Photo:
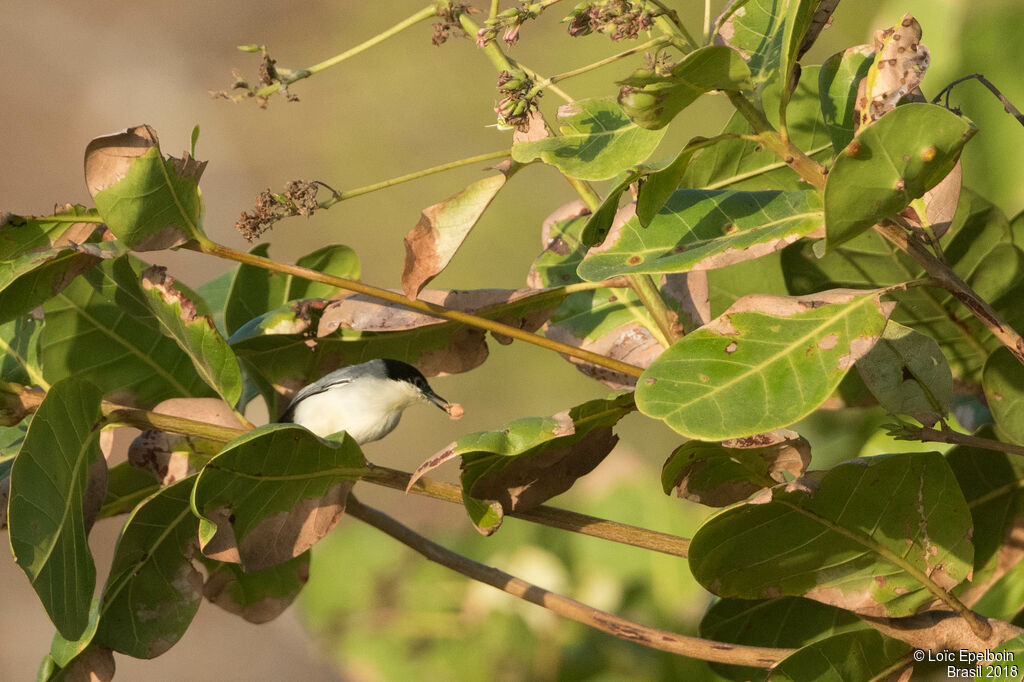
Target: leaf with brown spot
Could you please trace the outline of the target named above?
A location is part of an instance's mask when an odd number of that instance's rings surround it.
[[[675,490],[679,497],[710,506],[722,507],[744,500],[759,490],[803,475],[811,459],[810,443],[796,433],[783,428],[776,431],[718,443],[690,441],[675,449],[662,468],[662,485],[667,495]]]
[[[970,578],[974,553],[970,538],[971,512],[949,465],[938,452],[879,456],[847,462],[826,472],[816,486],[803,489],[797,486],[780,486],[772,490],[772,499],[758,504],[748,503],[729,508],[703,523],[690,544],[689,563],[696,580],[719,596],[749,599],[783,595],[802,596],[843,608],[861,615],[895,617],[911,615],[931,605],[937,593],[950,590]]]
[[[624,274],[650,274],[715,269],[756,258],[781,249],[801,238],[810,235],[824,226],[823,204],[819,192],[808,190],[793,192],[746,192],[727,190],[677,190],[646,228],[635,218],[629,220],[614,237],[607,238],[601,247],[591,249],[577,269],[584,280],[597,281]]]
[[[593,400],[550,417],[529,417],[516,420],[497,430],[467,434],[416,470],[417,477],[455,455],[462,458],[462,485],[465,495],[486,506],[489,501],[499,502],[503,513],[532,508],[569,489],[577,479],[593,470],[619,441],[611,429],[620,419],[634,409],[632,395],[626,394],[616,398]],[[478,529],[488,534],[496,530],[496,524],[482,525],[473,510],[484,508],[466,506]]]
[[[306,551],[298,556],[275,566],[260,570],[247,572],[237,565],[206,560],[208,576],[203,588],[203,594],[208,600],[232,614],[238,615],[248,622],[260,624],[271,621],[289,607],[308,580],[310,552]]]
[[[368,471],[361,450],[348,436],[340,443],[320,439],[305,429],[294,425],[271,424],[256,429],[228,444],[221,453],[207,464],[197,477],[192,505],[200,520],[200,545],[206,556],[242,564],[246,571],[259,570],[280,564],[301,554],[323,537],[341,518],[348,492],[353,484]]]
[[[474,182],[460,192],[423,210],[419,222],[404,238],[406,253],[405,265],[402,277],[402,289],[407,297],[416,298],[425,285],[444,269],[507,181],[522,166],[513,164],[505,171]]]
[[[158,491],[135,508],[129,516],[120,534],[109,576],[100,599],[100,616],[94,641],[119,652],[139,658],[153,658],[163,653],[177,642],[191,623],[202,599],[202,577],[191,563],[195,551],[198,520],[190,508],[190,496],[195,478],[188,478]]]
[[[182,159],[163,156],[155,130],[146,124],[111,135],[95,138],[88,144],[85,154],[85,174],[87,186],[104,221],[117,238],[135,251],[158,250],[180,245],[191,239],[205,240],[200,224],[203,208],[198,182],[207,163],[193,160],[187,152]]]
[[[901,99],[918,89],[930,64],[930,51],[921,43],[922,29],[918,21],[910,14],[906,14],[897,25],[884,30],[876,30],[873,38],[875,55],[864,81],[862,97],[864,102],[859,108],[861,130],[895,109]]]
[[[813,411],[831,395],[854,362],[868,352],[882,332],[895,304],[881,301],[882,290],[866,291],[837,289],[799,297],[752,294],[739,299],[724,314],[675,343],[647,368],[637,384],[637,407],[649,416],[661,419],[685,437],[710,441],[747,436],[789,425]]]

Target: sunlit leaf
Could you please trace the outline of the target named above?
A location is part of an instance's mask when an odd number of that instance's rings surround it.
[[[824,223],[820,194],[810,190],[799,192],[740,192],[729,190],[678,190],[645,228],[636,217],[629,221],[600,247],[590,251],[578,268],[579,276],[591,282],[625,274],[649,274],[713,269],[756,258],[780,249],[821,228]]]
[[[835,152],[841,152],[853,138],[855,129],[855,108],[859,83],[865,77],[872,62],[873,48],[869,45],[857,45],[831,57],[820,67],[818,89],[820,94],[823,117]]]
[[[856,236],[884,218],[893,216],[940,182],[956,164],[963,146],[978,131],[969,121],[939,106],[920,103],[912,103],[897,108],[860,132],[839,155],[828,176],[825,188],[825,213],[828,244],[830,250]]]
[[[665,75],[648,70],[639,70],[620,83],[622,87],[619,92],[618,101],[626,115],[635,123],[647,129],[656,130],[664,128],[685,108],[694,102],[703,94],[712,90],[745,90],[751,88],[750,71],[743,59],[736,51],[722,46],[706,46],[689,53]]]
[[[343,514],[348,492],[357,480],[368,471],[360,448],[348,436],[341,442],[324,441],[304,428],[292,425],[271,424],[252,431],[232,442],[200,472],[196,481],[192,505],[200,520],[200,544],[204,554],[213,559],[241,564],[248,571],[264,569],[285,562],[305,552],[337,524]]]
[[[181,159],[163,156],[155,130],[146,124],[114,134],[93,139],[85,150],[85,173],[87,186],[104,221],[118,239],[136,251],[157,250],[179,245],[191,239],[205,239],[201,227],[203,207],[198,182],[207,163],[196,161],[187,154]]]
[[[415,298],[426,285],[449,264],[457,251],[512,174],[522,166],[516,164],[503,171],[473,183],[460,192],[438,203],[423,209],[418,223],[404,238],[406,253],[404,270],[402,276],[402,288],[407,297]]]
[[[613,98],[579,101],[559,108],[559,135],[539,140],[515,143],[512,148],[512,158],[521,163],[528,163],[539,158],[545,163],[552,165],[571,177],[586,180],[610,179],[627,168],[643,161],[652,153],[664,134],[664,129],[657,131],[645,130],[628,119]]]
[[[683,436],[709,441],[742,437],[786,426],[805,416],[826,400],[852,365],[873,346],[895,304],[879,302],[879,291],[834,290],[797,298],[762,295],[745,296],[719,317],[677,342],[648,367],[637,384],[637,404],[641,412],[664,421]]]
[[[762,499],[730,508],[706,521],[691,540],[689,562],[695,578],[709,590],[723,597],[760,598],[788,595],[806,597],[865,615],[896,617],[911,615],[934,600],[937,592],[954,588],[969,575],[973,565],[970,510],[948,464],[940,454],[932,452],[882,456],[845,462],[824,474],[817,483],[806,479],[772,489],[771,500]]]
[[[86,629],[96,576],[95,567],[87,542],[83,505],[90,466],[100,458],[99,431],[101,393],[94,386],[79,378],[71,378],[56,384],[48,391],[33,419],[11,473],[11,493],[9,505],[9,538],[16,561],[25,572],[57,629],[67,640],[76,640]]]
[[[238,364],[233,352],[209,316],[197,314],[195,303],[175,285],[175,281],[162,266],[152,266],[141,273],[140,285],[144,297],[163,334],[175,341],[191,360],[195,370],[203,379],[228,405],[233,406],[238,402],[241,392],[242,377]]]

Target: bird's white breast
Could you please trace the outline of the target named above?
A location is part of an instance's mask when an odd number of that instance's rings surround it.
[[[381,439],[396,427],[405,408],[422,399],[422,394],[412,385],[407,382],[380,378],[362,378],[354,383],[344,383],[303,399],[294,409],[293,422],[305,427],[322,438],[344,429],[358,444]]]

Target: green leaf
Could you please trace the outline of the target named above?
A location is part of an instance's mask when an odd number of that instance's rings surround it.
[[[742,139],[734,136],[752,134],[753,130],[742,115],[735,112],[721,132],[721,136],[728,136],[702,152],[689,164],[679,184],[683,188],[763,190],[806,190],[807,185],[798,174],[761,143]],[[787,129],[793,144],[820,163],[827,163],[831,157],[832,148],[823,117],[818,88],[818,66],[803,68],[803,74],[786,111]],[[780,105],[780,95],[777,89],[769,89],[762,95],[762,105],[766,116],[775,128],[779,128],[778,112]]]
[[[198,182],[207,163],[194,160],[187,154],[181,159],[163,156],[155,130],[146,124],[115,134],[93,139],[86,148],[85,159],[86,182],[98,211],[113,234],[125,245],[136,251],[159,250],[176,246],[193,239],[206,240],[201,228],[203,206]]]
[[[824,220],[820,195],[812,190],[797,192],[741,192],[729,190],[678,190],[645,229],[636,217],[629,221],[599,249],[592,250],[579,266],[578,273],[584,280],[597,281],[624,274],[648,274],[713,269],[756,258],[777,250],[821,228]]]
[[[163,335],[174,340],[189,357],[198,375],[230,406],[237,405],[241,392],[242,378],[238,363],[233,352],[209,316],[197,314],[195,303],[175,285],[175,279],[166,274],[166,267],[152,266],[141,273],[141,291]]]
[[[423,210],[417,224],[404,238],[406,254],[404,269],[402,276],[402,288],[407,297],[414,299],[424,287],[438,274],[444,270],[509,178],[522,166],[512,163],[508,169],[475,182],[456,194]]]
[[[664,420],[672,429],[689,438],[712,441],[751,435],[789,425],[810,413],[829,397],[851,366],[873,346],[895,304],[879,302],[879,291],[837,290],[796,298],[754,294],[740,299],[721,316],[677,342],[649,366],[637,383],[637,407],[646,415]]]
[[[138,658],[153,658],[165,652],[179,640],[192,621],[202,599],[202,575],[192,566],[191,559],[195,550],[198,519],[193,515],[189,503],[194,477],[190,477],[162,489],[145,500],[130,514],[119,536],[109,576],[101,598],[100,617],[95,640],[118,652]]]
[[[1004,346],[992,353],[985,365],[982,375],[982,382],[987,402],[995,420],[996,432],[1000,438],[1024,446],[1024,365]]]
[[[595,212],[591,214],[585,225],[581,234],[581,240],[584,245],[593,246],[601,244],[608,234],[619,210],[619,204],[621,196],[630,185],[640,177],[639,173],[632,172],[626,174],[623,180],[617,184],[610,190],[601,204]]]
[[[751,600],[719,599],[711,604],[700,623],[700,636],[706,639],[743,645],[796,648],[832,635],[866,626],[851,613],[810,600],[794,597],[784,597],[770,600]],[[717,664],[711,664],[716,673],[729,679],[740,681],[758,679],[765,674],[763,669]]]
[[[821,100],[821,108],[825,124],[834,149],[838,154],[853,140],[855,125],[854,121],[856,101],[859,84],[867,74],[873,60],[874,49],[869,45],[859,45],[847,49],[830,57],[820,68],[818,88]]]
[[[797,433],[786,430],[780,430],[742,439],[715,443],[692,440],[675,449],[664,464],[661,477],[663,488],[668,495],[675,489],[679,497],[710,506],[723,507],[746,499],[759,490],[802,476],[811,460],[810,444]]]
[[[0,323],[9,321],[31,310],[63,290],[78,275],[99,263],[105,251],[82,246],[98,225],[91,221],[75,221],[80,218],[95,218],[96,212],[81,206],[68,204],[61,212],[42,218],[28,218],[9,215],[0,227],[0,319]]]
[[[527,163],[539,158],[545,163],[556,167],[570,177],[586,180],[600,180],[609,179],[626,169],[647,159],[657,146],[666,131],[645,130],[629,120],[612,98],[579,101],[562,107],[558,111],[560,135],[537,140],[515,143],[512,148],[512,157],[516,162]]]
[[[79,378],[71,378],[56,384],[47,392],[34,417],[12,470],[9,509],[9,538],[16,561],[24,570],[58,631],[68,640],[77,640],[87,628],[96,575],[94,563],[87,542],[83,506],[90,466],[101,456],[98,442],[102,395],[96,387]]]
[[[25,385],[45,386],[39,354],[39,340],[43,327],[43,321],[29,315],[21,315],[15,319],[0,325],[0,380]]]
[[[778,663],[772,670],[767,679],[773,682],[788,680],[795,682],[814,680],[822,682],[844,682],[852,680],[892,679],[897,673],[913,665],[906,661],[912,648],[902,641],[885,636],[875,630],[863,629],[857,631],[838,634],[803,647]]]
[[[709,590],[723,597],[760,598],[788,595],[806,597],[863,615],[897,617],[911,615],[966,579],[972,569],[973,549],[970,540],[971,520],[968,506],[952,472],[941,455],[933,452],[881,456],[854,460],[831,469],[816,484],[808,479],[772,489],[772,499],[732,507],[706,521],[691,540],[689,562],[695,578]]]
[[[623,82],[617,99],[626,115],[635,123],[647,129],[654,130],[662,129],[684,109],[695,101],[703,94],[712,90],[745,90],[751,87],[750,70],[738,52],[723,46],[714,45],[700,48],[688,54],[684,59],[674,66],[669,75],[661,75],[649,70],[638,70]]]
[[[1009,621],[1019,612],[1024,599],[1024,564],[1021,560],[1024,550],[1019,541],[1019,520],[1024,514],[1024,493],[1009,455],[975,447],[960,445],[950,450],[946,458],[956,477],[971,510],[972,520],[972,542],[975,546],[973,575],[970,582],[963,584],[956,595],[974,610],[985,616]],[[986,427],[975,435],[988,438],[993,436],[991,427]]]
[[[638,189],[636,213],[641,226],[647,227],[678,188],[681,180],[691,160],[697,151],[722,141],[721,139],[694,138],[681,150],[669,165],[662,169],[648,174],[642,177]]]
[[[886,287],[928,276],[921,266],[874,231],[869,231],[816,258],[809,243],[794,245],[782,251],[783,271],[790,293],[801,294],[837,287],[865,288]],[[952,226],[940,240],[948,265],[971,286],[983,279],[996,309],[1013,323],[1013,316],[1024,310],[1019,304],[1023,273],[1005,269],[992,272],[987,266],[999,259],[993,254],[1003,251],[1017,250],[1008,221],[999,209],[969,190],[963,190]],[[917,286],[891,295],[898,303],[893,319],[933,338],[938,342],[956,377],[963,381],[977,383],[988,354],[1000,344],[975,317],[966,314],[960,303],[950,294],[938,288]]]
[[[308,580],[310,557],[311,552],[307,550],[298,556],[275,566],[256,571],[246,571],[236,564],[205,560],[208,576],[203,592],[207,599],[230,613],[241,616],[246,621],[258,624],[268,622],[278,616],[293,602]]]
[[[865,384],[886,411],[894,415],[909,415],[928,427],[949,414],[953,393],[953,379],[951,370],[937,342],[928,336],[891,320],[878,342],[856,365]]]
[[[467,507],[472,517],[491,514],[484,508],[490,499],[499,502],[504,513],[532,508],[569,489],[577,479],[593,470],[619,441],[611,429],[622,417],[635,409],[632,395],[626,394],[615,398],[592,400],[550,417],[528,417],[515,420],[497,430],[472,433],[463,436],[420,466],[413,475],[413,481],[446,461],[460,456],[462,462],[461,482],[464,495],[484,503]],[[490,534],[496,527],[484,529],[477,523],[478,529]]]
[[[234,334],[248,322],[268,312],[282,307],[290,300],[308,298],[330,298],[339,291],[336,287],[249,265],[243,264],[234,269],[225,309],[225,322],[229,335]],[[329,245],[304,256],[297,261],[298,265],[343,278],[357,279],[361,273],[358,257],[351,248],[341,245]],[[268,257],[269,243],[254,246],[248,253],[263,257]]]
[[[195,292],[210,308],[210,314],[217,327],[226,338],[229,334],[226,327],[225,312],[229,292],[234,275],[237,270],[233,269],[225,272],[215,278],[211,279],[196,287]]]
[[[102,264],[77,279],[63,292],[44,306],[46,320],[41,338],[44,377],[52,383],[68,376],[81,376],[96,384],[105,395],[117,394],[120,401],[130,404],[151,405],[170,397],[211,396],[213,392],[195,370],[192,360],[172,339],[165,336],[160,323],[153,314],[139,283],[139,272],[144,264],[129,255]]]
[[[198,474],[191,503],[200,520],[200,545],[205,555],[214,559],[241,564],[246,571],[260,570],[285,562],[304,552],[323,537],[340,520],[348,493],[354,483],[369,471],[359,446],[347,436],[340,443],[323,440],[305,429],[294,425],[271,424],[256,429],[232,442]]]
[[[860,132],[838,157],[827,178],[825,189],[825,213],[828,248],[832,249],[856,236],[881,220],[896,214],[937,184],[949,173],[959,158],[962,147],[978,131],[969,121],[939,106],[921,103],[911,103],[897,108]]]
[[[759,92],[770,82],[781,75],[781,83],[788,83],[803,36],[809,27],[815,3],[808,0],[767,0],[763,2],[745,2],[727,17],[718,28],[715,40],[737,51],[746,61],[749,67],[751,84],[749,88]]]

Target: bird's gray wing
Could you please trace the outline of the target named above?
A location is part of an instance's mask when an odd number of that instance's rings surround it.
[[[309,397],[326,391],[338,385],[352,382],[351,367],[346,367],[334,371],[326,375],[319,380],[304,387],[293,397],[288,407],[279,419],[279,422],[291,422],[294,415],[294,410],[301,401]]]

